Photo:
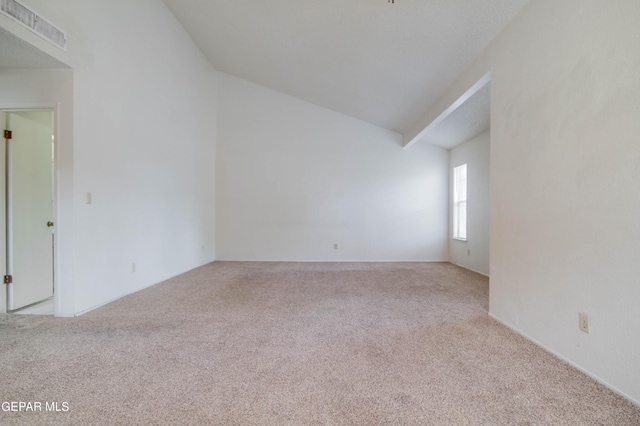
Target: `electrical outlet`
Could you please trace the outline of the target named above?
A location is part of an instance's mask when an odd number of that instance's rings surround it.
[[[87,192],[86,195],[86,204],[92,204],[92,194],[91,192]]]
[[[467,250],[467,255],[470,256],[470,249]]]
[[[586,333],[590,333],[590,318],[588,314],[589,313],[580,312],[579,315],[579,329],[584,332]]]
[[[205,252],[205,245],[202,245],[202,252]]]
[[[334,250],[338,250],[338,245],[339,244],[335,243],[333,245]]]
[[[136,263],[132,263],[131,270],[132,273],[135,273],[136,271]]]

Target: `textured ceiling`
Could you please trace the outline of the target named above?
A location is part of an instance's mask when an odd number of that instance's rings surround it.
[[[163,0],[218,70],[351,116],[403,133],[420,117],[445,89],[508,23],[528,0],[396,0],[394,5],[384,0],[244,0],[222,1],[190,0]]]
[[[46,69],[49,68],[53,69],[58,68],[69,68],[66,65],[4,29],[0,26],[0,69],[17,69],[40,68]]]

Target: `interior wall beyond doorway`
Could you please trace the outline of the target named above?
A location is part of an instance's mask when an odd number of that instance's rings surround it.
[[[482,274],[489,277],[490,251],[490,191],[490,131],[487,131],[458,146],[450,151],[450,174],[453,168],[462,164],[467,164],[467,241],[462,241],[451,239],[450,244],[450,262]]]

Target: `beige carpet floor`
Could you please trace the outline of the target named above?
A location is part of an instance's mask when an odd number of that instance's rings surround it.
[[[69,319],[40,316],[0,315],[0,424],[154,425],[510,425],[515,424],[640,425],[640,409],[488,317],[488,279],[446,263],[251,263],[217,262],[197,269],[78,317]],[[41,402],[41,411],[4,412],[11,402]],[[55,402],[59,411],[46,411],[46,404]]]

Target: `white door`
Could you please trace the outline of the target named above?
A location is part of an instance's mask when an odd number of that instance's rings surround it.
[[[7,301],[9,310],[15,310],[51,297],[53,293],[53,125],[53,111],[31,111],[27,112],[6,112],[7,127],[12,133],[12,138],[7,141],[8,148],[6,161],[7,173],[7,274],[12,276],[12,283],[8,284]]]
[[[5,172],[6,162],[5,158],[6,150],[6,140],[0,136],[0,276],[5,276],[6,274],[6,252],[6,219],[5,196],[4,196],[6,187],[5,182],[6,175]],[[6,295],[8,294],[4,287],[0,292],[0,313],[6,313],[8,308]],[[6,114],[4,111],[0,111],[0,130],[5,129],[6,119]]]

